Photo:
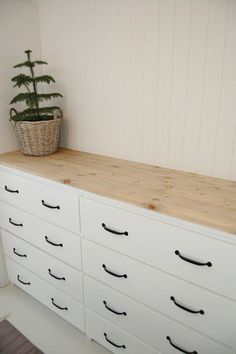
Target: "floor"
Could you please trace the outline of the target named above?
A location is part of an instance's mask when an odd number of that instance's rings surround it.
[[[42,351],[46,354],[110,354],[112,353],[95,342],[87,339],[84,334],[55,314],[16,286],[11,285],[0,289],[0,319],[5,317],[21,332]]]
[[[1,321],[0,322],[0,353],[3,354],[43,354],[39,349],[34,346],[30,341],[7,320],[3,320]]]

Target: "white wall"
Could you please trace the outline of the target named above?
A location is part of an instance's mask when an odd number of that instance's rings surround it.
[[[64,139],[65,146],[78,149],[195,172],[227,178],[236,179],[236,0],[66,0],[39,0],[42,48],[42,54],[49,62],[49,69],[57,78],[58,87],[65,95],[64,104],[65,116]]]
[[[25,60],[25,55],[24,50],[29,49],[33,50],[35,56],[40,57],[40,39],[38,15],[38,11],[37,4],[32,0],[0,0],[0,46],[1,50],[0,61],[0,141],[0,153],[6,152],[17,148],[16,138],[15,137],[14,132],[9,122],[9,102],[18,92],[14,89],[10,79],[18,73],[17,69],[12,69],[13,65]]]

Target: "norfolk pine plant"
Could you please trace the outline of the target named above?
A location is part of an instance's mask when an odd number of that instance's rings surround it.
[[[17,112],[13,107],[10,112],[11,114],[10,120],[15,122],[20,121],[29,121],[33,122],[38,121],[43,121],[50,120],[54,119],[54,115],[55,111],[60,111],[60,108],[56,106],[41,106],[41,102],[48,101],[54,98],[62,97],[61,93],[38,93],[38,84],[43,83],[49,84],[51,83],[55,83],[54,77],[47,75],[35,76],[34,68],[38,65],[47,65],[47,62],[39,60],[31,61],[31,50],[26,50],[25,52],[28,59],[22,63],[15,65],[14,68],[25,68],[25,67],[29,69],[29,74],[27,75],[21,73],[11,79],[14,84],[14,87],[21,88],[25,88],[25,92],[20,93],[11,100],[10,104],[14,104],[22,102],[26,104],[27,108],[20,112]],[[11,115],[13,111],[15,114]]]

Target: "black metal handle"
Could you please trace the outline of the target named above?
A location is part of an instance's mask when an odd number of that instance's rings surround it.
[[[52,273],[50,267],[48,270],[49,275],[54,278],[58,280],[64,280],[65,281],[66,280],[65,277],[58,277]]]
[[[108,306],[106,301],[104,299],[103,303],[106,309],[113,313],[117,315],[122,315],[127,316],[127,313],[125,312],[118,312],[114,310]]]
[[[105,264],[102,265],[102,266],[106,272],[113,276],[120,278],[123,278],[121,277],[126,278],[127,278],[127,275],[125,274],[119,275],[121,274],[117,274],[107,269]]]
[[[44,202],[46,201],[42,200],[41,203],[42,201],[42,205],[48,208],[53,209],[58,209],[59,211],[60,207],[59,205],[55,206],[50,205]]]
[[[168,336],[165,338],[169,341],[170,345],[179,351],[186,354],[198,354],[198,352],[194,350],[194,351],[191,352],[183,349],[178,346],[172,342],[171,338]]]
[[[13,190],[9,189],[5,184],[5,190],[10,193],[19,193],[19,190]]]
[[[180,253],[177,249],[175,252],[175,254],[180,258],[185,261],[198,266],[206,266],[210,267],[213,265],[211,264],[213,263],[209,262],[202,263],[195,260],[193,260],[182,255]]]
[[[175,298],[172,296],[169,298],[173,301],[176,306],[190,313],[196,314],[200,313],[198,314],[204,315],[204,311],[202,309],[200,310],[193,310],[186,307],[176,302]]]
[[[108,338],[106,333],[104,333],[105,340],[112,345],[117,348],[121,348],[125,349],[127,347],[124,345],[118,345],[113,342],[109,339]]]
[[[9,223],[10,223],[15,226],[19,227],[23,227],[23,224],[21,223],[17,223],[13,222],[11,218],[9,218]]]
[[[19,275],[17,275],[17,280],[24,285],[31,285],[31,283],[29,282],[25,282],[21,280]]]
[[[20,257],[27,257],[27,255],[25,254],[20,254],[17,252],[16,251],[16,250],[17,249],[13,248],[13,253]]]
[[[127,231],[123,232],[121,232],[114,230],[111,229],[106,226],[105,223],[102,223],[102,227],[108,232],[118,235],[123,235],[128,236],[128,232]]]
[[[59,247],[57,246],[62,247],[63,247],[63,244],[61,243],[57,244],[59,243],[55,243],[49,240],[47,236],[45,236],[45,238],[46,242],[50,244],[51,245]]]
[[[61,307],[55,303],[53,298],[51,298],[51,301],[54,306],[61,310],[65,310],[68,311],[68,308],[66,307]]]

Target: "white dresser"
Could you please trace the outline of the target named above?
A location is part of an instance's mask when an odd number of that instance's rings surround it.
[[[98,195],[84,185],[80,189],[64,177],[64,184],[53,181],[48,170],[48,178],[43,178],[34,173],[25,172],[14,163],[1,163],[0,157],[0,217],[1,237],[9,280],[17,285],[90,337],[100,343],[114,353],[141,354],[236,354],[236,239],[233,233],[225,232],[224,228],[218,230],[116,200]],[[81,168],[77,178],[92,176],[88,172],[88,159]],[[59,176],[62,172],[60,153],[53,160]],[[92,155],[90,164],[96,169],[96,156]],[[97,177],[97,183],[104,187],[104,183]],[[42,163],[47,167],[48,160],[45,158]],[[27,157],[21,157],[22,161],[27,161]],[[40,169],[35,163],[34,170]]]

